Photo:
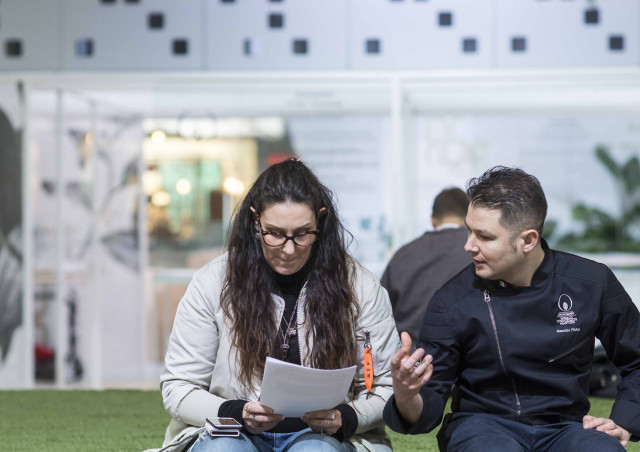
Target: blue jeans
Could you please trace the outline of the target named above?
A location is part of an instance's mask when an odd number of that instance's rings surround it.
[[[288,433],[273,433],[265,432],[255,435],[241,433],[239,437],[219,437],[213,438],[205,433],[189,448],[188,452],[286,452],[356,452],[355,446],[348,442],[341,442],[330,436],[313,433],[309,427],[298,432]]]
[[[566,422],[543,425],[529,425],[487,414],[474,414],[463,420],[454,428],[448,445],[447,452],[483,451],[490,452],[601,452],[626,451],[617,439],[611,436],[593,429],[584,430],[581,422]]]

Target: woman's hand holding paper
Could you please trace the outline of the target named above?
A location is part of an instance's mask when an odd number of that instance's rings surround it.
[[[280,414],[274,413],[272,409],[257,402],[247,402],[244,406],[242,415],[245,427],[250,433],[257,434],[271,429],[285,418]]]
[[[325,434],[330,436],[335,434],[342,426],[342,419],[341,412],[335,408],[330,410],[322,410],[307,412],[301,419],[316,433]]]

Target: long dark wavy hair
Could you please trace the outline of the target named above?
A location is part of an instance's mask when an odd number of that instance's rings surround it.
[[[333,369],[350,366],[356,362],[355,320],[360,313],[353,285],[354,263],[347,250],[350,234],[344,227],[338,216],[331,191],[321,183],[312,171],[301,160],[291,159],[268,167],[257,179],[235,211],[228,239],[228,268],[221,296],[221,305],[224,313],[231,323],[231,339],[239,354],[239,382],[248,389],[253,389],[255,379],[261,379],[267,356],[279,356],[278,332],[280,321],[276,316],[272,295],[276,288],[269,266],[263,254],[260,235],[256,229],[256,217],[250,206],[259,214],[271,205],[288,202],[306,204],[315,214],[320,233],[309,256],[311,268],[307,277],[305,305],[305,321],[308,325],[305,343],[313,343],[310,359],[311,367]],[[321,208],[327,209],[318,217]]]

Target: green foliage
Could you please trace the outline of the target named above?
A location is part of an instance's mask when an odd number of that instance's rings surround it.
[[[572,213],[575,220],[583,224],[582,232],[573,232],[565,235],[557,241],[556,247],[585,252],[602,252],[613,251],[640,252],[640,242],[630,234],[631,227],[640,226],[640,162],[637,156],[633,156],[623,164],[618,164],[611,156],[605,146],[600,145],[596,147],[595,153],[597,158],[614,178],[617,188],[621,214],[616,218],[598,208],[589,206],[583,202],[574,205]]]
[[[148,448],[160,447],[169,418],[162,405],[161,395],[159,391],[110,390],[106,391],[74,391],[35,390],[31,391],[0,391],[0,451],[29,452],[36,451],[59,452],[77,451],[86,452],[109,452],[126,451],[139,452]],[[436,430],[428,434],[412,436],[399,434],[388,430],[395,452],[437,452]],[[592,398],[591,414],[598,417],[608,417],[613,401],[609,399]],[[640,452],[639,443],[631,443],[626,449],[630,452]]]

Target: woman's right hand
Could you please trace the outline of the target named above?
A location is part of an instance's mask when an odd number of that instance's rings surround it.
[[[274,413],[272,409],[257,402],[247,402],[244,406],[242,415],[246,430],[253,434],[257,434],[271,429],[284,419],[283,415]]]

